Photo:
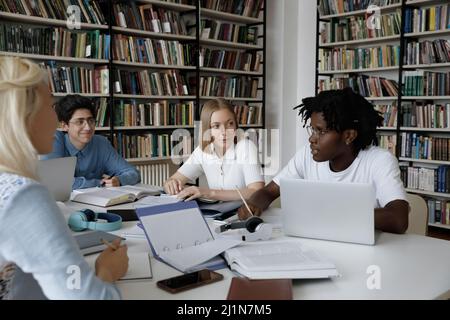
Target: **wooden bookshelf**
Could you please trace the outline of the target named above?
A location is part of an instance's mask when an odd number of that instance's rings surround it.
[[[401,161],[405,161],[421,163],[433,164],[440,165],[450,165],[450,161],[431,160],[425,159],[408,158],[404,157],[399,157],[400,162]]]
[[[196,40],[196,38],[192,36],[184,35],[179,35],[167,33],[161,33],[135,29],[119,27],[117,26],[113,26],[112,29],[115,33],[119,34],[123,34],[133,36],[137,36],[149,38],[172,40],[187,41],[192,41]]]
[[[154,64],[145,63],[133,62],[128,62],[116,60],[113,60],[114,65],[120,66],[131,67],[141,68],[150,69],[169,69],[190,70],[194,70],[197,68],[194,66],[190,66],[174,65]]]
[[[200,44],[206,46],[219,47],[226,48],[243,49],[262,50],[263,48],[262,46],[249,44],[234,42],[220,40],[208,39],[200,39]]]
[[[450,133],[450,128],[427,128],[409,127],[403,127],[403,126],[399,128],[402,131],[409,131],[424,132],[428,132],[445,133]]]
[[[66,20],[62,20],[43,18],[42,17],[30,16],[0,11],[0,20],[10,21],[22,23],[32,24],[49,27],[49,26],[62,27],[67,27],[67,23]],[[84,23],[80,23],[81,30],[90,30],[94,29],[103,30],[109,30],[107,25]]]
[[[12,56],[30,59],[42,61],[57,61],[74,63],[91,64],[105,64],[109,62],[109,60],[105,59],[78,58],[69,57],[61,56],[39,55],[35,54],[30,54],[11,52],[0,51],[0,56]]]
[[[444,4],[446,0],[407,0],[406,3],[408,5],[416,6],[425,5],[433,5]]]
[[[200,13],[202,17],[207,18],[214,18],[214,19],[245,24],[261,24],[265,22],[262,19],[250,17],[242,16],[240,15],[223,12],[218,11],[209,9],[201,8]]]
[[[379,43],[391,41],[399,41],[400,39],[400,35],[392,35],[394,36],[378,37],[365,39],[346,41],[335,42],[329,43],[321,43],[319,44],[319,48],[324,48],[341,47],[357,45],[368,44]]]
[[[196,10],[196,6],[192,5],[181,4],[172,2],[165,1],[151,0],[139,0],[139,3],[146,4],[152,4],[156,6],[174,11],[183,12]]]
[[[377,130],[386,131],[395,131],[398,129],[395,127],[378,127]]]
[[[407,55],[412,46],[408,47],[408,42],[422,42],[426,40],[443,39],[450,40],[450,29],[431,31],[405,33],[404,28],[399,34],[394,36],[328,43],[322,43],[318,36],[316,48],[316,84],[319,85],[319,77],[326,79],[331,79],[335,76],[357,74],[368,74],[378,72],[385,73],[384,77],[400,83],[403,79],[405,70],[424,70],[449,72],[450,62],[423,64],[405,64],[407,60],[402,57]],[[372,43],[398,45],[403,56],[399,57],[399,65],[394,67],[386,67],[365,69],[329,70],[319,70],[319,49],[328,49],[345,47],[352,48],[368,48]],[[444,161],[401,157],[401,142],[402,132],[414,132],[428,134],[432,136],[445,137],[450,133],[450,128],[426,128],[408,127],[403,125],[390,128],[386,127],[377,128],[379,134],[391,134],[395,136],[397,145],[396,151],[398,160],[407,162],[418,166],[422,165],[450,166],[450,161]],[[365,97],[369,102],[380,104],[396,104],[398,108],[397,117],[401,121],[404,113],[402,108],[403,102],[420,101],[426,101],[437,104],[444,104],[450,101],[450,92],[437,96],[404,96],[400,90],[398,96],[386,97]],[[395,4],[380,8],[381,13],[393,12],[397,10],[402,10],[402,16],[406,17],[406,10],[411,8],[432,7],[438,5],[450,4],[447,0],[408,0],[403,3]],[[338,14],[318,16],[316,29],[320,31],[320,23],[330,23],[332,18],[340,18],[366,15],[366,9]],[[450,194],[407,189],[408,192],[414,193],[433,198],[450,199]],[[429,225],[450,230],[450,226],[445,226],[438,223]],[[410,55],[418,54],[412,51]],[[391,73],[395,77],[390,79]],[[418,50],[415,46],[412,50]],[[401,89],[401,83],[397,86]],[[419,56],[423,53],[420,51]]]
[[[402,99],[405,100],[450,100],[450,96],[402,96]]]
[[[450,68],[450,62],[446,62],[448,63],[441,63],[423,64],[407,65],[403,65],[403,69],[422,69],[441,68]]]
[[[122,94],[114,94],[114,97],[120,99],[138,99],[159,100],[195,100],[196,96],[191,95],[185,96],[166,96],[146,95],[142,95]]]
[[[184,35],[165,33],[129,28],[125,28],[115,25],[115,17],[109,16],[112,12],[102,12],[105,18],[112,25],[81,23],[81,31],[99,30],[110,34],[111,38],[110,45],[114,44],[114,36],[119,34],[149,39],[173,41],[201,46],[234,50],[263,52],[260,59],[264,59],[265,45],[265,6],[259,14],[259,18],[248,17],[241,15],[218,11],[199,7],[200,1],[194,5],[188,5],[159,0],[139,0],[137,5],[151,4],[156,8],[161,8],[170,12],[177,12],[183,15],[190,15],[193,19],[195,32]],[[142,103],[157,101],[165,101],[178,102],[189,101],[194,102],[194,121],[199,121],[198,107],[206,100],[216,98],[216,96],[202,96],[191,90],[188,95],[176,95],[172,96],[156,95],[135,95],[115,92],[116,70],[132,71],[153,70],[178,70],[182,76],[185,75],[186,85],[190,86],[187,75],[196,75],[205,74],[231,76],[245,76],[259,78],[263,88],[258,84],[258,98],[236,97],[222,97],[237,104],[256,103],[260,108],[262,123],[241,125],[244,128],[264,128],[264,105],[265,97],[264,90],[265,74],[263,61],[261,65],[261,72],[201,67],[194,65],[169,65],[122,61],[113,59],[113,50],[112,46],[109,49],[110,59],[94,59],[30,54],[10,52],[0,52],[0,56],[5,55],[10,55],[27,58],[37,61],[51,61],[58,62],[58,66],[85,65],[107,65],[109,72],[109,94],[93,93],[80,93],[81,96],[92,98],[109,98],[106,110],[108,117],[113,116],[116,105],[113,101],[124,100],[136,100]],[[200,39],[200,20],[205,18],[223,21],[240,25],[258,26],[257,44],[238,43],[227,41],[207,39]],[[116,126],[111,123],[111,126],[95,128],[99,132],[112,134],[130,131],[130,135],[142,133],[169,133],[177,129],[194,129],[193,125],[141,126]],[[13,24],[22,24],[39,27],[58,27],[67,28],[66,21],[4,12],[0,12],[0,20],[9,22]],[[141,163],[172,160],[172,157],[152,157],[127,159],[134,163]],[[78,93],[58,93],[51,94],[56,98]],[[192,63],[196,62],[198,56],[194,55]],[[114,0],[109,0],[112,5]],[[193,26],[189,24],[187,29]],[[121,88],[125,92],[126,88]]]
[[[200,99],[203,100],[208,100],[213,99],[222,98],[226,100],[233,101],[238,101],[255,102],[261,102],[262,100],[258,98],[254,98],[236,97],[229,97],[211,96],[201,96]]]
[[[319,75],[329,75],[337,74],[358,73],[366,73],[373,72],[394,71],[398,71],[399,67],[397,66],[390,66],[388,67],[369,68],[363,69],[351,69],[339,70],[321,71],[320,70]]]
[[[382,97],[365,97],[366,100],[371,101],[395,101],[399,98],[396,96],[384,96]]]
[[[339,18],[353,16],[364,16],[367,12],[367,10],[357,10],[355,11],[347,12],[338,14],[326,15],[321,16],[321,19],[328,20],[334,18]],[[380,8],[380,12],[383,13],[391,12],[401,8],[401,2],[399,3],[385,6],[381,6]]]
[[[101,98],[101,97],[105,98],[109,98],[109,94],[93,93],[57,93],[53,92],[52,95],[52,96],[57,97],[63,97],[67,95],[76,94],[77,94],[84,97],[91,98]]]
[[[418,194],[430,196],[450,199],[450,194],[446,193],[434,192],[421,190],[406,188],[405,190],[406,192]]]
[[[409,33],[405,33],[405,37],[408,38],[415,38],[430,37],[446,35],[450,35],[450,29],[444,29],[446,30],[427,31],[423,32]]]
[[[200,67],[200,71],[207,73],[221,73],[230,74],[243,75],[256,76],[260,77],[264,75],[263,74],[262,72],[248,71],[244,71],[228,69],[211,68],[205,67]]]
[[[428,223],[428,226],[438,227],[439,228],[450,229],[450,225],[448,225],[437,223]]]

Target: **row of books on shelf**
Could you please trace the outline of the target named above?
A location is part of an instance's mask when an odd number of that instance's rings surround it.
[[[212,49],[208,48],[202,48],[200,52],[200,67],[204,67],[213,68],[235,70],[248,71],[252,71],[256,72],[260,71],[262,56],[260,53],[254,52],[245,52],[229,50]]]
[[[199,90],[201,96],[219,96],[236,98],[240,97],[247,98],[256,98],[258,89],[259,79],[245,76],[234,76],[230,77],[220,76],[214,76],[204,77],[200,77]],[[191,83],[194,83],[195,78],[191,78]]]
[[[340,14],[360,10],[365,10],[371,5],[376,5],[381,7],[389,5],[401,3],[401,0],[380,0],[375,2],[372,0],[320,0],[319,7],[318,5],[319,12],[321,16],[328,15]]]
[[[434,39],[436,40],[417,42],[415,41],[407,43],[406,50],[406,57],[405,65],[425,64],[442,63],[450,62],[450,40],[442,39]]]
[[[200,4],[202,8],[220,11],[239,15],[247,17],[251,17],[258,18],[259,14],[264,4],[264,0],[201,0]]]
[[[397,139],[396,135],[389,135],[379,134],[377,135],[378,141],[378,146],[389,151],[390,152],[395,156],[396,155],[396,151]]]
[[[143,127],[148,126],[194,126],[194,102],[176,103],[169,102],[164,100],[152,103],[138,103],[133,100],[127,102],[123,100],[119,100],[114,107],[114,126],[134,127],[139,126]],[[262,116],[261,107],[257,106],[241,105],[235,105],[234,110],[239,125],[260,125],[262,122]],[[97,106],[97,114],[96,119],[97,127],[108,127],[110,118],[107,101],[104,97],[96,100]]]
[[[428,221],[429,223],[446,225],[450,225],[450,201],[446,200],[431,199],[427,199],[428,215]]]
[[[402,80],[404,85],[403,90],[403,95],[408,96],[441,96],[450,95],[450,72],[435,72],[420,70],[415,70],[413,71],[404,71],[402,75]]]
[[[41,63],[41,67],[47,71],[52,92],[59,93],[86,93],[109,94],[109,70],[107,66],[93,67],[88,68],[75,66],[70,67],[68,66],[57,66],[53,60],[45,63]]]
[[[110,36],[106,34],[101,34],[99,30],[79,32],[75,32],[62,28],[37,28],[25,27],[21,25],[10,25],[1,23],[0,26],[0,51],[4,51],[29,54],[83,58],[104,59],[109,59],[110,40]]]
[[[373,97],[398,96],[398,85],[396,81],[380,77],[371,77],[364,75],[354,75],[350,76],[346,75],[341,75],[343,76],[319,80],[319,91],[342,89],[346,87],[351,87],[356,92],[365,97]]]
[[[173,135],[167,134],[151,134],[127,135],[119,132],[113,135],[113,144],[119,154],[126,159],[135,158],[143,158],[166,157],[188,155],[192,154],[192,140],[190,136],[182,136],[178,138]]]
[[[163,9],[165,8],[156,7],[151,4],[145,4],[139,5],[137,2],[132,1],[128,2],[114,3],[113,6],[114,22],[116,26],[133,29],[143,30],[151,32],[181,35],[187,35],[186,21],[181,17],[179,12]]]
[[[412,33],[431,31],[450,29],[450,6],[446,4],[430,7],[412,8],[406,8],[405,13],[405,33]]]
[[[257,27],[244,25],[235,24],[219,21],[218,20],[202,19],[201,21],[200,38],[204,40],[212,39],[233,42],[237,43],[252,44],[257,44],[257,39],[258,31]]]
[[[401,142],[401,149],[400,156],[409,158],[431,160],[446,161],[450,161],[450,139],[446,138],[427,136],[415,133],[407,132],[402,132],[400,136]]]
[[[120,35],[115,35],[114,39],[113,54],[113,59],[127,62],[157,64],[183,66],[195,65],[194,48],[193,44],[185,44],[178,41],[172,41],[143,38],[137,38],[132,36]]]
[[[174,95],[180,96],[189,94],[187,83],[184,75],[180,74],[179,70],[171,70],[156,72],[152,72],[147,70],[139,71],[116,70],[115,77],[115,92],[119,92],[125,94],[139,95],[176,96]]]
[[[176,103],[165,101],[166,100],[150,103],[138,103],[135,101],[128,101],[120,100],[114,107],[114,126],[168,126],[172,125],[179,126],[194,126],[194,102]]]
[[[382,67],[397,66],[399,65],[400,49],[400,45],[383,45],[383,46],[363,48],[343,48],[323,49],[319,49],[320,70],[335,70],[358,69],[377,68]]]
[[[397,107],[395,103],[393,104],[378,104],[374,105],[374,109],[378,111],[382,116],[383,118],[383,122],[382,126],[385,127],[396,127],[397,125]]]
[[[324,22],[323,21],[320,34],[322,44],[344,41],[358,40],[399,35],[401,28],[401,11],[397,10],[396,12],[382,15],[380,17],[380,26],[373,27],[369,27],[365,17],[363,16],[354,16],[343,18],[332,18],[330,22]]]
[[[257,106],[241,105],[235,105],[234,108],[234,112],[235,112],[238,124],[243,125],[260,125],[262,122],[262,116],[261,107]]]
[[[433,128],[450,129],[450,103],[444,104],[428,104],[421,102],[415,101],[411,103],[404,103],[401,108],[402,110],[402,122],[403,126],[411,127],[424,128]]]
[[[72,5],[78,6],[80,15],[81,22],[97,24],[106,24],[106,20],[103,12],[107,12],[107,1],[65,0],[40,1],[20,0],[0,0],[0,11],[38,17],[62,20],[66,20],[70,17],[71,13],[67,8]]]
[[[406,165],[399,165],[401,174],[401,178],[404,184],[405,188],[426,191],[431,192],[450,193],[450,166],[443,166],[426,167],[422,166],[418,167],[413,167]]]
[[[109,127],[110,125],[110,119],[109,106],[108,102],[106,98],[98,98],[100,99],[95,99],[93,100],[96,108],[96,127]]]

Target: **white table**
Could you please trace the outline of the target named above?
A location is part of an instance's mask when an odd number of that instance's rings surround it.
[[[320,253],[335,263],[341,276],[336,278],[315,280],[293,280],[294,299],[427,299],[450,298],[450,242],[428,237],[408,234],[400,235],[385,233],[377,233],[375,246],[352,244],[310,239],[297,238],[304,244]],[[234,275],[229,269],[218,270],[225,276],[223,281],[176,294],[170,294],[156,287],[156,281],[181,274],[181,273],[159,261],[152,258],[153,280],[137,282],[120,282],[118,285],[125,299],[226,299],[231,280]],[[366,272],[369,266],[378,266],[380,273],[380,289],[369,289],[366,282],[372,275]],[[145,239],[128,238],[127,242],[130,252],[137,252],[150,251],[149,245]],[[121,230],[113,232],[120,235],[124,231],[133,227],[135,222],[126,222]],[[279,209],[270,209],[269,216],[279,215]],[[79,208],[81,204],[69,203],[68,207]]]

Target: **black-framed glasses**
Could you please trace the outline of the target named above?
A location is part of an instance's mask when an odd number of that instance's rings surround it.
[[[68,122],[71,123],[78,127],[84,127],[86,123],[87,122],[90,127],[94,127],[96,124],[96,119],[92,118],[86,118],[88,119],[82,118],[78,118]]]
[[[318,130],[315,128],[309,125],[310,126],[306,126],[306,129],[309,136],[313,136],[313,135],[320,138],[329,132],[329,130]]]

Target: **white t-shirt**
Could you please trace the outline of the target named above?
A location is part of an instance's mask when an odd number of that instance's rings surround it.
[[[201,147],[197,147],[184,165],[179,168],[178,172],[191,180],[195,180],[203,174],[205,174],[210,189],[228,190],[237,188],[244,188],[253,183],[258,182],[264,182],[261,167],[258,161],[257,149],[253,142],[247,139],[243,139],[236,144],[230,147],[222,158],[218,157],[214,150],[213,143],[206,147],[213,152],[211,153],[202,151]]]
[[[376,192],[376,207],[383,207],[390,202],[394,200],[406,200],[406,194],[400,176],[400,172],[397,159],[391,153],[384,149],[378,147],[372,146],[360,151],[358,155],[348,168],[340,172],[333,172],[330,168],[329,161],[317,162],[314,160],[310,151],[310,146],[306,145],[299,150],[289,162],[273,180],[276,184],[280,185],[280,178],[286,178],[301,179],[317,181],[338,182],[372,183]]]

